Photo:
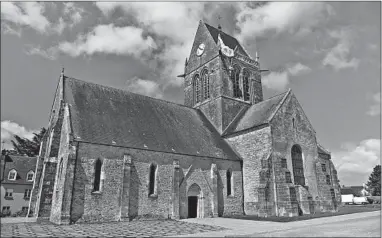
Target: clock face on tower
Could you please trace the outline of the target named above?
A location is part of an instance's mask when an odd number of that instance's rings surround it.
[[[196,54],[198,55],[196,56],[201,56],[203,54],[205,47],[206,46],[202,43],[201,43],[198,48]]]

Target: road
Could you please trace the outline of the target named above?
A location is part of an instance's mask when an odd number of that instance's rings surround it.
[[[227,236],[232,237],[312,237],[381,237],[381,214],[379,210],[374,212],[368,212],[329,217],[293,222],[269,222],[241,220],[236,219],[222,218],[196,219],[191,219],[181,220],[188,222],[209,225],[224,227],[230,229],[230,230],[215,232],[210,232],[186,235],[182,237],[195,237],[199,236],[208,237],[223,237]]]

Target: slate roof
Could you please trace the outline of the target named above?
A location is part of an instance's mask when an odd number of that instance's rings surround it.
[[[363,186],[351,186],[347,187],[342,187],[341,190],[341,194],[344,195],[351,194],[355,195],[359,195],[363,189]]]
[[[253,105],[246,110],[243,115],[231,124],[229,128],[225,134],[230,134],[252,128],[269,122],[269,121],[277,109],[279,104],[283,101],[283,99],[289,91],[288,91],[278,95],[272,97],[259,103]]]
[[[23,184],[28,184],[33,185],[33,181],[27,181],[27,173],[31,170],[35,172],[37,157],[31,157],[15,155],[7,155],[3,156],[2,154],[1,159],[6,159],[5,156],[8,156],[7,161],[9,158],[13,161],[11,162],[7,162],[5,166],[4,180],[2,183]],[[17,171],[16,181],[10,180],[8,180],[8,175],[10,170],[11,170],[14,169]]]
[[[322,144],[317,143],[318,153],[320,153],[330,155],[330,152],[321,145]]]
[[[72,78],[64,77],[64,100],[69,104],[74,137],[76,140],[111,145],[167,152],[219,158],[233,160],[240,160],[230,147],[222,138],[206,118],[197,110],[181,105],[133,93],[119,89],[104,86]]]
[[[206,23],[204,23],[214,40],[216,44],[218,41],[218,37],[219,33],[225,45],[232,49],[235,49],[236,45],[240,51],[241,52],[245,55],[244,56],[250,57],[241,45],[237,39],[210,25]]]

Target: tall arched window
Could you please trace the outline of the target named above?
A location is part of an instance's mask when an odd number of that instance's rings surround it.
[[[232,173],[231,169],[228,169],[226,173],[227,185],[227,196],[229,196],[233,194],[232,191],[233,190],[232,187],[233,189],[232,184]]]
[[[201,102],[201,87],[200,78],[198,74],[194,76],[194,81],[193,79],[194,85],[194,86],[195,94],[194,92],[195,98],[195,102],[197,103]]]
[[[244,101],[249,101],[250,99],[250,73],[246,70],[244,70],[243,73],[243,91]]]
[[[204,69],[201,75],[202,75],[203,88],[202,92],[203,90],[203,97],[204,99],[208,99],[210,97],[209,86],[209,79],[208,70],[206,69]]]
[[[233,68],[233,71],[231,73],[231,80],[233,84],[233,94],[234,98],[241,98],[242,94],[241,90],[240,89],[240,83],[239,79],[240,75],[240,66],[239,68],[236,64]]]
[[[293,169],[294,183],[296,185],[305,185],[304,171],[303,166],[302,152],[300,146],[296,145],[294,145],[291,150],[292,162]]]
[[[157,166],[155,164],[151,164],[150,166],[149,179],[149,195],[153,195],[156,194],[156,180]]]
[[[100,191],[101,175],[102,163],[103,162],[99,159],[98,158],[95,164],[95,171],[94,184],[93,191]]]

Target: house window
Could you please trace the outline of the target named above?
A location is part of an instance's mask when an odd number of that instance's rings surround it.
[[[293,173],[294,177],[294,181],[295,185],[300,185],[305,186],[305,181],[303,165],[302,152],[300,146],[296,145],[295,144],[292,148],[291,152],[292,158]]]
[[[29,207],[23,206],[21,211],[24,213],[26,213],[28,211]]]
[[[330,176],[328,175],[326,175],[326,181],[327,185],[331,185],[331,183]]]
[[[297,197],[295,188],[294,187],[290,187],[292,188],[289,188],[290,196],[290,201],[292,202],[297,201]]]
[[[100,191],[101,175],[102,163],[103,162],[99,159],[98,158],[95,164],[95,175],[94,180],[93,191]]]
[[[14,169],[13,169],[9,172],[8,176],[8,180],[14,180],[12,181],[16,180],[17,174],[16,170]]]
[[[25,189],[24,196],[25,199],[29,199],[31,195],[31,189]]]
[[[3,206],[2,209],[2,214],[10,214],[11,213],[10,206]]]
[[[287,168],[287,160],[284,158],[282,158],[281,161],[281,168]]]
[[[5,194],[5,198],[12,198],[13,196],[13,189],[6,189]]]
[[[203,91],[202,89],[204,96],[203,94],[204,99],[206,99],[210,98],[209,85],[209,80],[208,71],[206,68],[205,70],[203,70],[202,75]]]
[[[292,121],[292,125],[294,129],[295,127],[295,119],[293,117]]]
[[[35,172],[32,171],[28,172],[27,177],[27,181],[32,182],[34,178],[34,173]]]
[[[231,80],[233,84],[233,94],[234,98],[240,98],[242,97],[242,93],[240,87],[240,83],[239,79],[240,73],[240,69],[239,67],[235,65],[233,71],[232,73],[231,71]]]
[[[155,195],[156,193],[156,179],[157,169],[157,165],[153,164],[150,165],[149,184],[149,195]]]
[[[330,189],[331,197],[333,199],[335,199],[335,194],[334,189]]]
[[[244,71],[243,72],[243,81],[244,101],[249,101],[250,99],[250,75],[248,71],[246,70]]]
[[[202,102],[201,101],[201,92],[200,88],[201,90],[200,78],[198,74],[196,76],[195,74],[194,81],[195,97],[195,99],[196,103]]]
[[[322,170],[324,172],[326,172],[326,164],[321,164]]]
[[[292,183],[291,177],[291,173],[289,172],[285,172],[285,175],[286,183]]]
[[[226,175],[227,179],[226,177],[227,181],[227,196],[229,196],[233,194],[232,179],[233,179],[232,176],[232,172],[230,168],[228,171],[227,169]]]

